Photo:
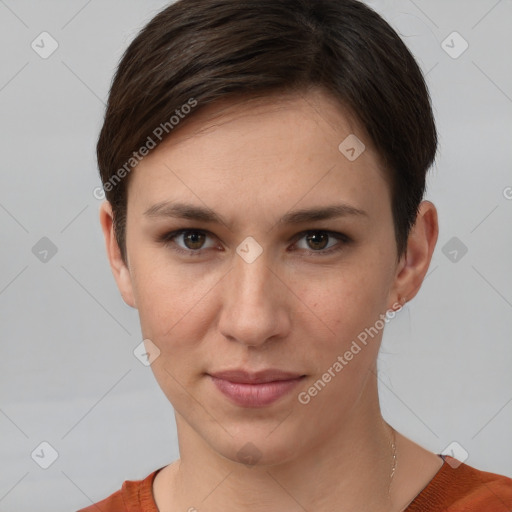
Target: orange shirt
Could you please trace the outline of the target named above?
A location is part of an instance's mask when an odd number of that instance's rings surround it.
[[[445,462],[433,478],[403,512],[512,512],[512,479],[505,476],[479,470],[471,466],[461,463],[449,456],[443,456]],[[102,501],[77,512],[159,512],[153,497],[152,490],[153,479],[161,468],[148,475],[145,479],[137,481],[125,481],[121,489]]]

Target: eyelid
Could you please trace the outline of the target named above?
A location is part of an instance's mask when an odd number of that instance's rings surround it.
[[[327,249],[317,251],[304,249],[299,251],[305,252],[307,256],[311,255],[316,256],[329,255],[342,249],[346,245],[350,244],[353,240],[348,236],[343,233],[325,229],[316,228],[314,229],[308,229],[294,235],[289,241],[295,244],[307,235],[311,233],[326,233],[329,237],[337,239],[339,243]],[[206,229],[194,228],[182,228],[165,234],[157,239],[166,246],[173,245],[172,250],[184,254],[191,256],[201,255],[207,250],[212,248],[212,247],[195,250],[189,249],[184,249],[176,244],[174,240],[185,233],[190,232],[200,233],[212,238],[218,239],[215,235]],[[291,251],[297,251],[296,248]]]

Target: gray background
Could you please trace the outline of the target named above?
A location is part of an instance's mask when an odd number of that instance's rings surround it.
[[[133,350],[142,340],[136,311],[123,304],[108,266],[98,219],[99,203],[92,193],[99,184],[95,159],[95,144],[112,75],[123,50],[143,25],[167,2],[161,1],[92,0],[52,1],[0,0],[0,85],[1,143],[0,206],[0,304],[2,347],[0,362],[0,511],[72,511],[103,498],[119,488],[125,479],[139,479],[178,457],[173,411],[151,374],[133,355]],[[511,263],[512,177],[512,71],[509,58],[512,45],[512,2],[508,0],[395,1],[368,2],[398,29],[426,72],[437,118],[441,144],[438,159],[430,175],[427,197],[438,206],[441,224],[439,241],[423,290],[388,327],[379,360],[382,413],[395,428],[437,454],[455,440],[470,454],[465,462],[481,469],[512,476],[512,343],[512,282]],[[44,60],[30,45],[46,30],[60,45],[53,54]],[[46,440],[59,454],[49,469],[40,468],[52,451],[38,446]],[[45,237],[52,241],[58,252],[45,254]],[[457,58],[464,41],[450,34],[456,30],[470,46]]]

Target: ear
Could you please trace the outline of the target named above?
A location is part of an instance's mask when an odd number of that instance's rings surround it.
[[[100,207],[99,213],[100,221],[105,241],[107,253],[111,268],[118,287],[124,302],[131,307],[136,308],[130,272],[128,267],[123,260],[121,255],[121,251],[114,233],[112,208],[110,202],[104,201]]]
[[[406,253],[402,256],[398,265],[393,288],[390,299],[395,305],[398,303],[402,305],[416,296],[421,286],[429,267],[438,237],[438,230],[439,232],[437,211],[434,205],[429,201],[424,201],[420,204],[417,217],[414,225],[409,234]]]

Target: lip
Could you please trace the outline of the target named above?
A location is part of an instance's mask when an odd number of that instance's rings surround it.
[[[236,404],[243,407],[261,407],[269,405],[288,393],[304,379],[305,375],[272,369],[252,373],[244,370],[230,370],[208,374],[218,390]]]
[[[233,369],[213,373],[209,373],[210,376],[236,383],[249,384],[255,384],[296,379],[303,376],[302,374],[276,369],[267,369],[256,372],[252,372],[242,369]]]

